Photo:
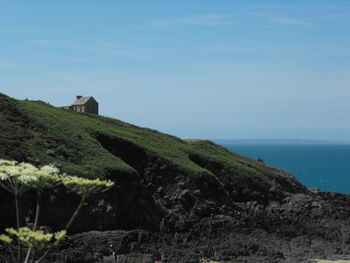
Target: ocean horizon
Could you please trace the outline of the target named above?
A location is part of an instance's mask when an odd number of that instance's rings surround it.
[[[268,165],[285,170],[294,175],[298,180],[309,188],[318,188],[323,191],[337,192],[350,194],[350,145],[346,144],[301,144],[297,145],[289,144],[223,144],[221,145],[233,152],[255,159],[261,158]]]

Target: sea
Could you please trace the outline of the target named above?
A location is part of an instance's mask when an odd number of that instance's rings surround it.
[[[222,145],[229,150],[254,159],[261,158],[267,164],[274,167],[280,168],[294,175],[298,180],[309,188],[318,188],[323,191],[337,192],[350,194],[350,145],[254,145],[250,144],[244,145],[236,144],[238,145]]]

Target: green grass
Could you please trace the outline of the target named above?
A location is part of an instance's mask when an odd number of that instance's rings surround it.
[[[284,187],[284,183],[290,184],[289,188],[302,189],[302,185],[297,182],[295,178],[280,170],[269,167],[250,159],[231,152],[208,141],[192,140],[185,141],[170,135],[164,134],[154,130],[135,126],[118,120],[95,115],[84,114],[56,108],[43,102],[10,100],[0,94],[0,102],[13,104],[12,109],[20,112],[22,117],[15,117],[0,107],[0,122],[2,113],[3,124],[13,128],[14,123],[28,123],[28,127],[22,127],[17,137],[12,137],[4,131],[0,135],[0,142],[7,144],[16,142],[21,133],[26,133],[28,138],[23,141],[20,146],[25,155],[29,155],[43,163],[57,163],[65,172],[88,177],[103,177],[109,171],[118,171],[123,174],[131,175],[136,173],[135,169],[103,147],[94,135],[98,134],[130,142],[152,156],[156,156],[174,167],[179,173],[194,176],[210,176],[218,178],[223,183],[233,187],[237,184],[255,184],[259,187]],[[5,118],[20,118],[14,121],[10,121]],[[30,126],[34,123],[34,128]]]
[[[103,134],[110,137],[114,137],[129,141],[151,153],[157,155],[166,160],[173,163],[181,169],[185,171],[197,173],[206,171],[204,169],[190,161],[186,152],[187,149],[190,148],[188,144],[175,137],[160,133],[150,129],[141,128],[116,120],[104,117],[79,113],[55,108],[41,102],[22,101],[18,101],[21,109],[38,123],[48,128],[50,133],[60,137],[65,143],[77,149],[81,159],[77,169],[81,170],[81,167],[87,167],[90,171],[83,171],[91,174],[91,167],[98,171],[101,167],[108,168],[117,169],[123,172],[134,172],[133,168],[129,166],[120,159],[112,154],[101,146],[99,142],[92,135],[98,133]]]

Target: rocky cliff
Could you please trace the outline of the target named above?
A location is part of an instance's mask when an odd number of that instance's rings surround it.
[[[146,253],[151,254],[157,259],[166,255],[176,262],[188,256],[184,262],[198,262],[199,257],[216,258],[220,260],[262,260],[285,260],[299,253],[305,255],[317,255],[321,242],[332,242],[330,235],[334,236],[334,255],[347,250],[347,220],[349,213],[346,196],[338,195],[332,196],[322,193],[312,193],[288,173],[234,153],[209,141],[197,140],[183,140],[154,130],[138,127],[118,120],[56,108],[40,101],[18,101],[0,93],[0,158],[29,162],[38,165],[53,163],[64,172],[89,178],[107,178],[116,182],[117,187],[89,201],[73,228],[73,232],[101,231],[75,235],[62,249],[66,255],[72,255],[70,261],[83,262],[95,262],[106,256],[114,254]],[[59,188],[45,193],[43,222],[55,229],[60,229],[75,207],[77,199]],[[14,221],[8,193],[0,191],[0,228],[12,225]],[[23,199],[29,208],[26,212],[29,222],[33,220],[32,193],[28,193]],[[301,249],[289,248],[289,244],[294,244]]]

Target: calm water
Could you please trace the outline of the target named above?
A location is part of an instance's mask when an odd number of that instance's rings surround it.
[[[242,155],[255,159],[262,158],[264,162],[272,166],[280,168],[289,172],[295,176],[304,184],[310,188],[319,188],[325,191],[332,191],[346,193],[350,193],[350,145],[223,145],[227,148]]]

